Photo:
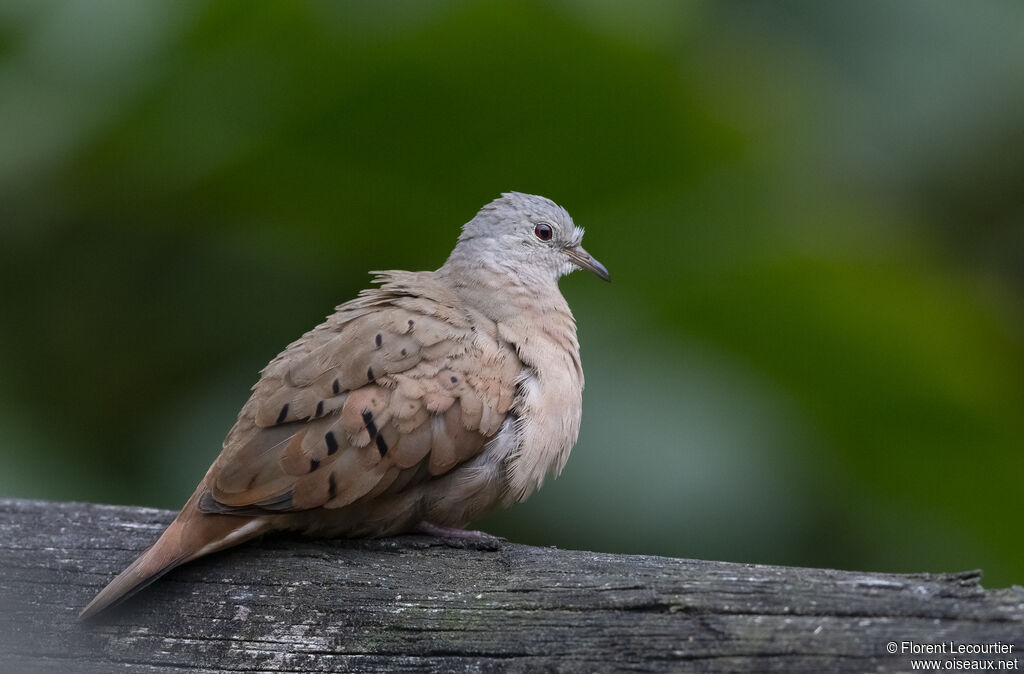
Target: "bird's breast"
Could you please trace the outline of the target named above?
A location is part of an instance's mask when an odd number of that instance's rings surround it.
[[[509,500],[515,502],[523,500],[541,486],[548,473],[556,475],[560,473],[578,436],[582,412],[583,376],[572,318],[569,313],[566,320],[554,321],[530,335],[516,335],[517,330],[510,328],[502,332],[506,339],[522,338],[516,345],[523,368],[516,386],[516,399],[513,409],[518,419],[517,430],[518,445],[507,461]]]

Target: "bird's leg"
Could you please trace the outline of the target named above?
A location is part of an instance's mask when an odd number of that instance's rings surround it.
[[[478,543],[495,544],[506,541],[503,538],[480,531],[440,526],[424,520],[419,523],[416,528],[416,532],[441,538],[454,538]]]

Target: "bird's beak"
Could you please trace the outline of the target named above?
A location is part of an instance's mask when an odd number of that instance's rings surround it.
[[[578,266],[583,269],[589,270],[605,281],[610,283],[610,275],[605,266],[592,257],[581,245],[577,245],[565,248],[565,254]]]

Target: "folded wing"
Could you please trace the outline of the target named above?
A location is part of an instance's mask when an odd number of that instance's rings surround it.
[[[342,307],[328,321],[300,339],[268,365],[207,477],[199,506],[202,512],[245,515],[289,512],[321,507],[339,508],[439,476],[480,453],[513,408],[516,382],[523,368],[512,345],[501,342],[486,322],[453,310],[444,297],[424,297],[422,282],[415,297],[402,292],[401,278],[389,277],[389,283]]]

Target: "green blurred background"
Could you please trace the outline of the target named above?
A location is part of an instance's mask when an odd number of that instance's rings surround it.
[[[613,272],[612,286],[580,273],[561,282],[578,320],[587,377],[583,433],[564,474],[524,505],[481,524],[518,542],[728,560],[890,571],[985,569],[988,587],[1024,582],[1024,452],[1024,3],[939,1],[758,2],[181,2],[2,0],[0,9],[0,495],[179,507],[202,476],[262,366],[284,346],[368,283],[368,269],[434,269],[443,262],[463,222],[502,190],[550,195],[587,228],[586,247]]]

